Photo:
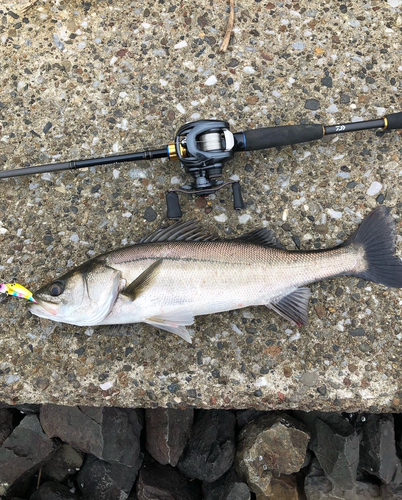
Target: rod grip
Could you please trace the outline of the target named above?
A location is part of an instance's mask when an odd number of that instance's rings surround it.
[[[402,112],[397,112],[399,113],[388,114],[390,115],[385,115],[386,121],[387,119],[387,124],[386,129],[389,130],[398,129],[402,129]]]
[[[319,124],[308,124],[306,125],[295,125],[276,127],[272,127],[250,130],[243,132],[245,140],[245,150],[250,151],[264,149],[281,146],[290,145],[321,139],[323,137],[324,131],[323,126]]]

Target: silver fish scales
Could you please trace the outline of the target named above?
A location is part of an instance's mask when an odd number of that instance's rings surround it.
[[[144,322],[179,335],[190,343],[191,337],[185,326],[193,324],[195,316],[216,313],[251,306],[265,305],[300,326],[307,323],[309,290],[305,285],[328,278],[344,275],[353,275],[395,287],[402,287],[402,263],[395,255],[395,224],[387,209],[382,206],[374,210],[363,222],[358,230],[343,244],[335,248],[321,251],[296,252],[284,250],[270,231],[262,229],[233,240],[213,240],[201,232],[196,222],[177,223],[165,229],[161,229],[138,244],[113,251],[90,260],[44,287],[33,295],[38,304],[32,304],[30,309],[33,314],[57,321],[83,326]]]

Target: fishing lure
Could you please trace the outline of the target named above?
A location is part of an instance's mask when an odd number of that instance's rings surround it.
[[[12,283],[14,284],[0,284],[0,293],[7,293],[8,295],[15,296],[20,298],[24,298],[32,302],[37,303],[33,296],[32,292],[31,292],[27,289],[21,285],[17,283]]]

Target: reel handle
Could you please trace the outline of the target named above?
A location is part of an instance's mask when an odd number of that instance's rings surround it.
[[[182,216],[182,212],[180,207],[179,200],[177,193],[173,191],[169,191],[166,195],[167,211],[167,217],[170,219],[180,219]]]
[[[236,210],[241,210],[245,208],[244,202],[242,198],[240,183],[238,182],[233,182],[232,185],[233,203],[235,211]]]

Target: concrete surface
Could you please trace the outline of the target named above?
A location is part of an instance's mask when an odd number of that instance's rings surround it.
[[[226,54],[218,52],[229,14],[226,2],[202,2],[40,1],[18,16],[16,2],[5,0],[0,7],[0,167],[6,169],[27,165],[128,152],[168,144],[184,121],[206,118],[228,119],[233,131],[256,127],[302,123],[336,123],[373,118],[401,110],[402,8],[401,0],[340,2],[236,1],[234,34]],[[313,285],[309,326],[298,329],[263,307],[197,318],[193,345],[144,325],[89,328],[66,326],[30,317],[24,300],[5,298],[0,305],[0,401],[77,405],[170,406],[284,408],[389,411],[401,411],[401,292],[348,277]],[[225,169],[226,179],[236,174],[241,179],[247,208],[241,213],[234,212],[229,191],[204,199],[182,198],[184,218],[199,218],[203,227],[220,235],[238,235],[262,226],[273,228],[287,249],[332,247],[352,232],[364,216],[381,201],[391,207],[400,233],[401,199],[401,134],[369,131],[334,137],[306,145],[238,155]],[[33,290],[87,258],[139,239],[166,222],[165,191],[187,180],[178,163],[162,160],[8,180],[0,182],[0,283],[15,280]]]

